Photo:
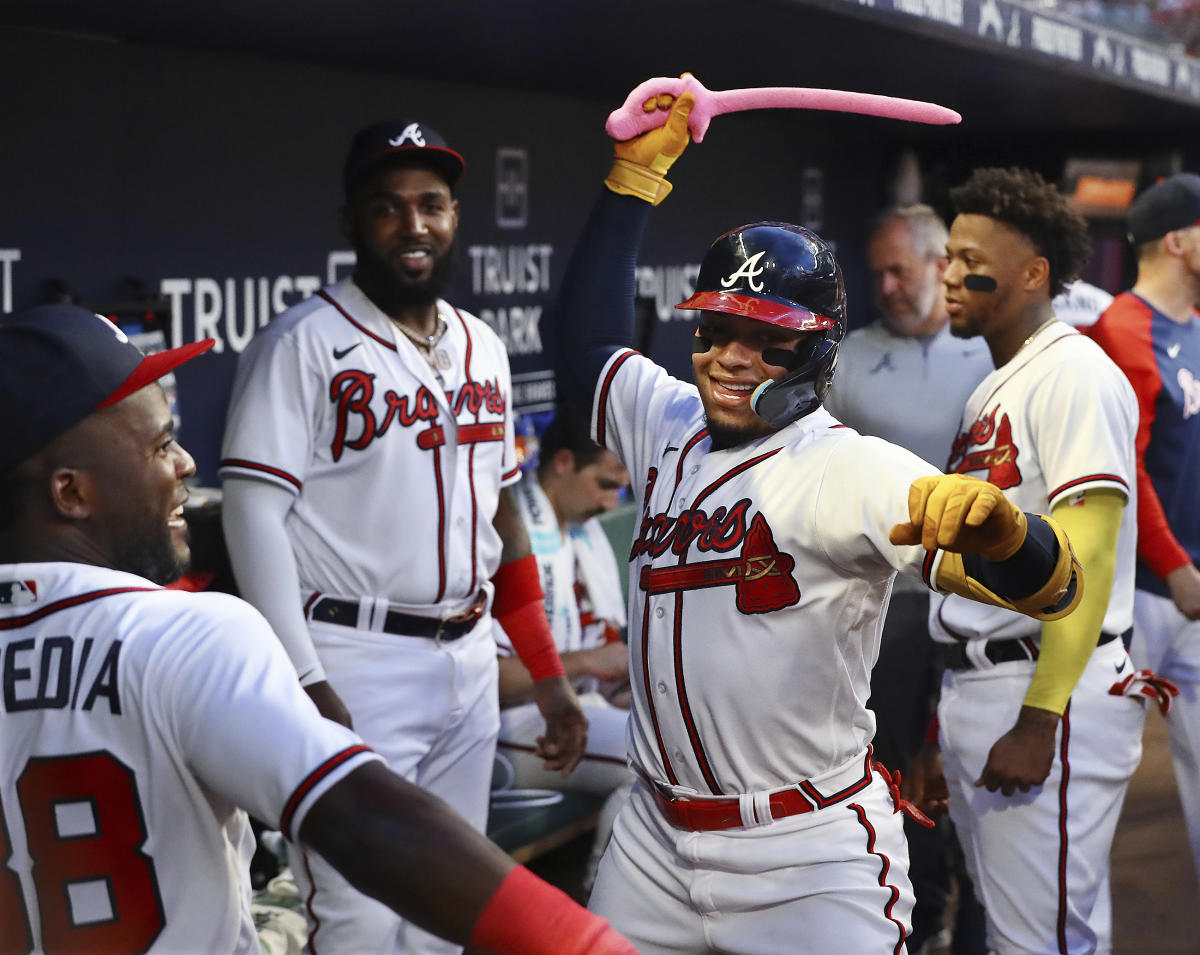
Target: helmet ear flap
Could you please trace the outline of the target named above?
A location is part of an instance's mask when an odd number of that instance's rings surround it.
[[[829,390],[837,360],[841,335],[839,329],[832,329],[837,335],[819,338],[809,351],[784,376],[761,383],[750,396],[751,409],[773,428],[779,429],[814,411],[820,406]]]

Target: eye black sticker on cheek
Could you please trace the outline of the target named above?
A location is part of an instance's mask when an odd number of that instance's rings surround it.
[[[992,292],[996,291],[998,287],[998,283],[996,279],[989,275],[977,274],[972,273],[964,276],[962,282],[963,286],[969,290],[979,292]]]
[[[712,348],[712,340],[697,333],[693,338],[693,353],[700,354],[707,352]]]

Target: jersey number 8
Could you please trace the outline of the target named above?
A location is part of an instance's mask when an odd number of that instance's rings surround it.
[[[153,860],[141,850],[147,835],[133,772],[108,752],[98,752],[68,756],[30,758],[17,782],[17,794],[26,833],[41,926],[42,947],[47,954],[87,951],[126,955],[147,951],[164,926],[165,920]],[[0,946],[0,955],[24,955],[33,949],[32,930],[19,878],[8,866],[13,851],[3,809],[0,805]]]

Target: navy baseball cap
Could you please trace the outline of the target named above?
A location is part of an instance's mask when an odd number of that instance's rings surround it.
[[[0,317],[0,470],[18,463],[44,447],[93,412],[116,403],[214,346],[212,338],[146,356],[107,318],[75,305],[43,305]]]
[[[1127,214],[1127,232],[1130,243],[1137,245],[1160,238],[1170,232],[1200,224],[1200,175],[1189,173],[1179,173],[1156,183],[1145,190],[1132,202]]]
[[[385,163],[403,160],[429,164],[438,170],[453,189],[465,167],[463,157],[449,146],[441,135],[429,126],[413,120],[397,119],[374,124],[359,131],[352,140],[345,163],[343,173],[344,188],[347,195],[369,174]]]

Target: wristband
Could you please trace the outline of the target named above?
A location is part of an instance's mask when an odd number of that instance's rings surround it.
[[[512,868],[487,903],[476,922],[470,940],[471,947],[502,953],[521,953],[525,955],[637,955],[634,947],[607,924],[606,920],[589,912],[558,889],[541,880],[524,867],[519,865]]]
[[[531,554],[503,565],[492,579],[497,592],[491,613],[508,636],[517,654],[535,682],[548,678],[566,675],[544,609],[544,595],[539,578],[536,558]]]

